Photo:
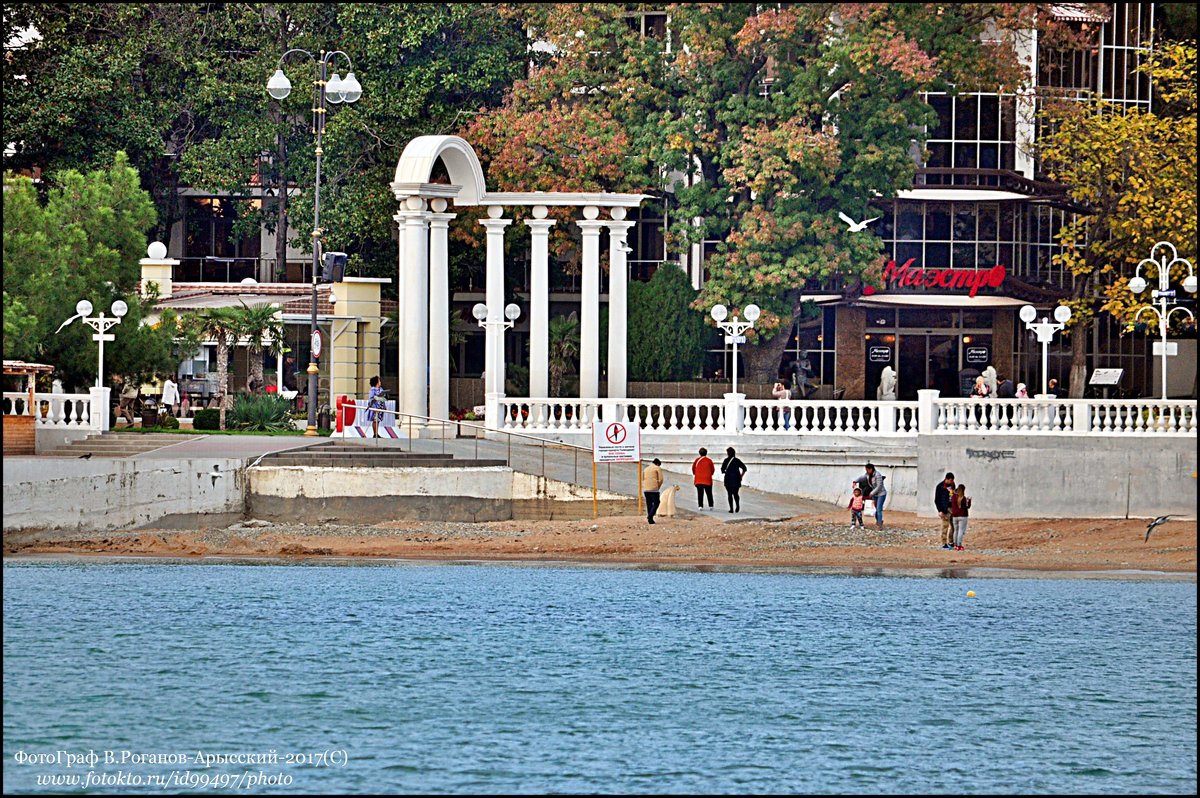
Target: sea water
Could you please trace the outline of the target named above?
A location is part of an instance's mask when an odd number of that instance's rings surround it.
[[[296,565],[6,561],[4,568],[4,791],[11,792],[91,792],[784,793],[1195,793],[1197,786],[1197,645],[1195,581],[913,578],[479,565],[348,564]]]

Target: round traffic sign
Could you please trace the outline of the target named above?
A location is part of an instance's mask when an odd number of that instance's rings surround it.
[[[312,353],[314,358],[319,358],[322,351],[322,338],[320,330],[316,330],[311,333],[311,345]]]
[[[606,438],[610,444],[621,444],[626,439],[626,431],[624,425],[615,423],[609,425],[606,429],[605,434]]]

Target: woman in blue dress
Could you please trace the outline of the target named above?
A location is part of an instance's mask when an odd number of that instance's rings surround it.
[[[373,376],[370,380],[370,389],[367,406],[367,418],[372,424],[372,437],[377,439],[379,420],[386,406],[384,397],[385,391],[381,386],[379,376]]]

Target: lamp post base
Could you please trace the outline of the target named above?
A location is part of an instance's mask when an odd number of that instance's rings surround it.
[[[315,425],[309,425],[306,429],[304,436],[309,437],[313,437],[318,435],[317,429]]]

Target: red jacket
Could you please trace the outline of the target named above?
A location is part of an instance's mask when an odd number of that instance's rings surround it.
[[[715,464],[708,456],[700,456],[692,463],[692,470],[695,485],[712,485],[715,471]]]

